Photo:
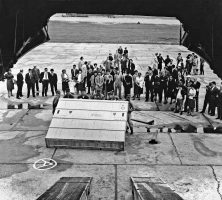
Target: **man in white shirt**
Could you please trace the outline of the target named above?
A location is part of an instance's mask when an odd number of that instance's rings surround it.
[[[49,82],[49,77],[50,75],[48,71],[48,68],[46,68],[45,67],[44,72],[43,71],[40,75],[40,81],[42,84],[42,94],[43,98],[45,95],[47,98],[47,94]]]
[[[82,64],[82,79],[85,81],[83,82],[84,86],[85,86],[87,74],[87,64],[89,63],[85,62],[83,66]]]

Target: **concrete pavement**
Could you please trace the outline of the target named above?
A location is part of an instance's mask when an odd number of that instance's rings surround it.
[[[13,97],[8,100],[4,83],[0,83],[1,92],[0,105],[0,200],[34,200],[44,192],[63,176],[93,176],[90,199],[113,200],[111,199],[131,200],[132,196],[129,176],[154,176],[162,178],[185,200],[220,200],[222,192],[220,184],[222,180],[222,135],[217,133],[172,132],[164,131],[157,136],[158,144],[154,145],[149,144],[149,140],[153,137],[153,132],[161,128],[175,128],[175,125],[202,127],[209,125],[209,121],[202,115],[196,112],[194,117],[176,114],[170,111],[170,106],[159,105],[161,111],[156,111],[156,104],[152,102],[145,103],[143,97],[141,101],[134,101],[135,105],[144,111],[133,112],[134,118],[148,121],[154,119],[155,123],[149,133],[143,124],[134,123],[135,135],[126,135],[126,148],[124,152],[99,151],[64,149],[46,149],[44,139],[51,121],[52,116],[51,111],[52,97],[45,98],[41,97],[17,100]],[[71,65],[78,62],[79,57],[83,55],[85,59],[100,63],[105,59],[110,49],[112,53],[120,45],[110,44],[57,44],[47,43],[32,51],[20,60],[13,70],[15,75],[21,67],[24,71],[36,64],[41,70],[45,67],[54,67],[56,73],[60,74],[62,68],[66,68],[70,74]],[[138,69],[144,73],[147,67],[152,61],[153,54],[160,51],[164,56],[168,54],[176,57],[179,50],[185,56],[188,52],[184,47],[164,45],[121,45],[128,47],[131,56],[135,61]],[[38,171],[33,168],[33,163],[42,158],[53,158],[59,163],[55,168],[45,171]],[[205,87],[208,82],[213,80],[220,81],[207,65],[205,71],[206,75],[199,77],[201,81],[200,100],[200,108],[202,107]],[[23,109],[7,109],[8,104],[23,104]],[[28,104],[35,105],[42,104],[42,109],[28,109]],[[215,126],[220,126],[220,121],[210,118]],[[61,82],[59,78],[59,88],[61,88]]]

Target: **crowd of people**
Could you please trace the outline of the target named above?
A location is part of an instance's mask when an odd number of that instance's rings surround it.
[[[148,66],[144,76],[137,70],[133,61],[129,56],[129,52],[126,46],[123,50],[120,45],[113,56],[110,52],[105,61],[100,65],[86,61],[81,56],[79,62],[74,64],[70,71],[71,77],[64,68],[61,74],[62,89],[64,98],[74,98],[75,93],[79,98],[86,99],[90,98],[95,99],[117,100],[126,99],[130,96],[132,100],[141,99],[141,94],[145,93],[145,102],[151,101],[157,103],[170,104],[175,103],[175,107],[174,112],[182,114],[185,112],[189,115],[192,115],[194,111],[198,112],[199,104],[199,90],[201,85],[195,75],[204,75],[204,59],[200,58],[194,53],[188,55],[185,60],[179,52],[176,60],[172,59],[168,54],[164,60],[160,53],[156,53],[153,59],[152,65]],[[56,95],[61,96],[57,88],[58,77],[54,70],[46,68],[42,72],[35,66],[31,69],[29,69],[25,76],[25,82],[27,85],[27,99],[32,91],[32,97],[39,95],[39,83],[42,83],[42,97],[47,96],[49,84],[50,85],[52,96],[58,91]],[[204,113],[208,103],[209,107],[208,113],[214,116],[216,107],[218,107],[218,118],[222,119],[222,104],[220,101],[221,93],[219,89],[215,86],[215,82],[211,82],[207,88],[203,111]],[[18,88],[16,97],[19,99],[23,96],[22,91],[24,81],[22,69],[17,75],[16,83]],[[7,80],[8,97],[12,96],[12,91],[14,88],[14,77],[10,69],[5,76]]]

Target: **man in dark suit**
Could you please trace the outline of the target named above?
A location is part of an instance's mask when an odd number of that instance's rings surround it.
[[[205,95],[203,108],[201,112],[201,113],[205,113],[205,111],[207,107],[208,103],[209,105],[211,93],[212,83],[208,83],[210,84],[206,86],[206,94]],[[208,115],[210,112],[210,107],[208,107]]]
[[[158,63],[158,70],[161,71],[162,69],[162,64],[164,61],[164,60],[161,54],[160,53],[157,57]]]
[[[36,92],[38,96],[39,94],[39,85],[40,71],[35,65],[32,70],[32,73],[34,77],[35,81],[34,85],[36,86]]]
[[[54,73],[54,69],[51,69],[49,75],[49,79],[52,95],[53,96],[54,96],[54,92],[58,91],[57,90],[57,84],[58,80],[57,75],[58,74]]]
[[[216,86],[216,82],[213,81],[212,84],[212,86],[210,94],[210,101],[209,105],[210,113],[211,116],[215,116],[215,111],[217,104],[217,99],[219,91],[217,87]]]
[[[149,95],[151,95],[151,101],[153,101],[153,95],[154,97],[153,92],[154,78],[152,74],[152,72],[148,71],[150,72],[147,72],[145,77],[144,79],[146,90],[146,97],[145,101],[148,102],[149,100]]]
[[[76,81],[78,76],[79,71],[76,67],[76,65],[73,65],[73,68],[71,70],[71,79],[74,81]]]
[[[193,86],[196,91],[196,95],[195,100],[196,102],[195,106],[196,104],[196,112],[199,112],[199,91],[201,84],[199,81],[198,82],[196,77],[194,80],[194,82]]]
[[[29,68],[28,72],[25,77],[25,81],[27,85],[27,98],[29,98],[30,94],[30,90],[32,90],[32,94],[34,98],[35,96],[35,79],[32,73],[32,70],[30,69]]]
[[[73,65],[73,68],[71,70],[71,78],[74,82],[75,83],[74,90],[74,94],[76,90],[77,94],[79,93],[77,81],[78,79],[79,70],[76,68],[76,65]]]
[[[135,70],[135,64],[134,64],[132,59],[130,59],[128,65],[128,69],[133,77]]]
[[[17,75],[17,93],[16,98],[19,99],[21,98],[19,97],[23,97],[22,92],[23,85],[24,81],[23,82],[24,79],[23,74],[23,70],[21,69],[19,73]]]
[[[124,90],[124,94],[125,100],[129,94],[130,97],[131,93],[131,89],[133,85],[133,81],[132,76],[131,76],[129,71],[127,69],[127,74],[124,76],[123,81]]]
[[[44,96],[42,97],[47,96],[47,94],[49,82],[50,73],[48,72],[48,68],[46,68],[45,67],[44,72],[43,71],[40,75],[40,83],[42,83],[42,96]]]

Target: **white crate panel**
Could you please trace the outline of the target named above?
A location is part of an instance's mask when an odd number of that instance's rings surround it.
[[[63,118],[67,119],[71,118],[76,119],[89,119],[102,120],[119,121],[126,121],[127,119],[127,113],[125,112],[112,112],[100,111],[82,110],[67,110],[57,109],[53,117],[56,118]]]
[[[108,121],[94,120],[90,120],[72,119],[65,119],[53,118],[53,119],[51,123],[50,128],[55,128],[74,129],[84,129],[109,130],[125,130],[126,128],[126,122],[124,121]]]
[[[92,130],[74,129],[62,129],[50,128],[48,131],[46,138],[47,139],[61,139],[78,140],[82,140],[93,141],[91,140],[97,141],[124,142],[125,140],[125,131],[112,131],[96,130]]]
[[[128,110],[128,102],[126,101],[110,101],[92,100],[87,100],[69,99],[60,99],[58,105],[57,104],[57,109],[62,109],[81,110],[93,110],[104,111],[108,111],[127,112]]]

